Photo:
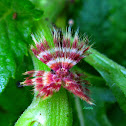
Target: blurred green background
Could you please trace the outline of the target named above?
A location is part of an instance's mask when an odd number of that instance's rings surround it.
[[[32,60],[28,52],[29,46],[32,43],[30,35],[32,33],[37,22],[42,18],[50,25],[50,24],[54,25],[58,28],[65,29],[68,24],[69,20],[73,20],[73,31],[79,28],[79,34],[82,38],[85,34],[88,35],[91,44],[94,43],[93,48],[97,50],[122,66],[126,67],[126,55],[125,51],[126,45],[126,6],[126,0],[85,0],[30,0],[32,1],[24,0],[20,1],[12,0],[13,1],[5,0],[0,0],[0,126],[13,126],[16,121],[23,112],[30,104],[33,98],[32,87],[23,87],[19,85],[19,82],[23,81],[23,75],[22,75],[25,71],[34,69],[33,66]],[[122,110],[110,88],[107,86],[105,81],[96,70],[87,63],[82,61],[74,67],[78,70],[88,75],[88,79],[91,83],[91,96],[94,101],[96,105],[92,107],[88,105],[77,97],[73,97],[72,95],[68,93],[72,103],[73,115],[73,126],[126,126],[126,111]]]

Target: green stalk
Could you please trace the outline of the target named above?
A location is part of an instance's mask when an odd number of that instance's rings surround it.
[[[90,49],[91,54],[87,57],[86,56],[85,61],[95,68],[101,75],[105,80],[107,83],[107,84],[112,91],[115,96],[117,100],[120,105],[120,106],[126,113],[126,69],[120,65],[116,63],[102,54],[97,51],[93,49]]]
[[[52,97],[45,100],[42,100],[42,98],[34,97],[33,102],[31,104],[25,111],[18,120],[15,125],[16,126],[71,126],[72,124],[72,115],[70,105],[69,103],[67,94],[65,89],[62,88],[59,92],[55,93]]]

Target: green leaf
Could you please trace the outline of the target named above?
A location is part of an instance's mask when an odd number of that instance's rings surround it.
[[[32,88],[30,87],[28,88],[24,87],[20,87],[22,88],[17,87],[16,82],[15,80],[11,79],[10,78],[9,84],[8,82],[7,89],[6,87],[4,91],[0,96],[0,114],[1,126],[14,126],[14,124],[19,117],[20,115],[26,108],[30,104],[32,100],[31,93]],[[17,82],[19,83],[18,80]]]
[[[125,19],[126,7],[125,9],[126,0],[121,0],[123,1],[117,0],[118,1],[112,0],[101,0],[103,1],[95,0],[83,0],[82,2],[75,6],[76,9],[73,9],[71,13],[73,16],[74,21],[77,28],[79,27],[79,29],[82,35],[85,33],[89,36],[92,42],[95,42],[94,48],[106,55],[111,59],[122,65],[126,66],[126,54],[124,48],[126,48],[126,43],[125,45],[126,39],[126,26],[125,28],[126,17]]]
[[[9,80],[9,78],[13,77],[14,78],[16,70],[18,66],[23,60],[24,55],[27,55],[27,47],[30,41],[30,37],[32,25],[33,21],[40,18],[42,14],[42,11],[39,11],[35,9],[33,4],[27,0],[18,1],[14,0],[11,1],[7,0],[1,0],[0,3],[0,92],[2,92],[6,85]]]
[[[14,79],[10,78],[8,83],[5,89],[0,95],[0,121],[1,126],[14,126],[14,124],[18,118],[19,118],[22,113],[28,106],[31,102],[33,97],[32,94],[32,87],[21,87],[19,84],[20,81],[24,79],[24,76],[20,75],[26,71],[26,69],[29,70],[33,69],[33,65],[29,63],[32,63],[31,57],[25,56],[24,57],[25,62],[22,63],[16,70],[16,78]]]
[[[105,80],[107,83],[107,84],[112,91],[115,96],[117,100],[120,105],[120,106],[126,113],[126,69],[123,67],[119,65],[105,56],[101,54],[95,50],[94,49],[90,49],[90,50],[92,54],[85,58],[86,63],[87,62],[95,68],[101,75]]]

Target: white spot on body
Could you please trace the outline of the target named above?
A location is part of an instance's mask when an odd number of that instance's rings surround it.
[[[43,84],[44,86],[47,85],[48,76],[49,72],[45,72],[43,75],[43,79],[42,77],[43,80]]]

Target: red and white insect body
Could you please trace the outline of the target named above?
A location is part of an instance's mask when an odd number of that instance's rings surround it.
[[[90,104],[94,104],[90,101],[90,99],[88,95],[89,90],[87,88],[88,82],[85,80],[81,79],[83,75],[79,74],[70,72],[70,68],[71,68],[76,64],[83,58],[88,55],[87,50],[88,50],[90,46],[87,46],[87,43],[88,39],[86,38],[81,42],[79,42],[79,39],[77,33],[75,33],[75,37],[74,37],[73,41],[71,41],[72,37],[71,36],[71,30],[72,29],[68,28],[68,33],[67,31],[65,36],[64,34],[62,41],[59,34],[60,33],[55,30],[54,31],[54,46],[49,46],[49,44],[44,37],[40,38],[39,42],[37,41],[35,36],[33,35],[32,34],[32,38],[36,45],[36,48],[32,47],[31,49],[36,57],[52,69],[51,70],[50,72],[42,71],[29,71],[25,72],[25,75],[29,75],[24,82],[21,83],[27,86],[32,85],[34,85],[35,89],[35,91],[39,91],[38,96],[45,98],[53,94],[53,92],[58,92],[62,86],[71,92],[76,95]],[[82,84],[83,84],[87,85],[83,87]]]

